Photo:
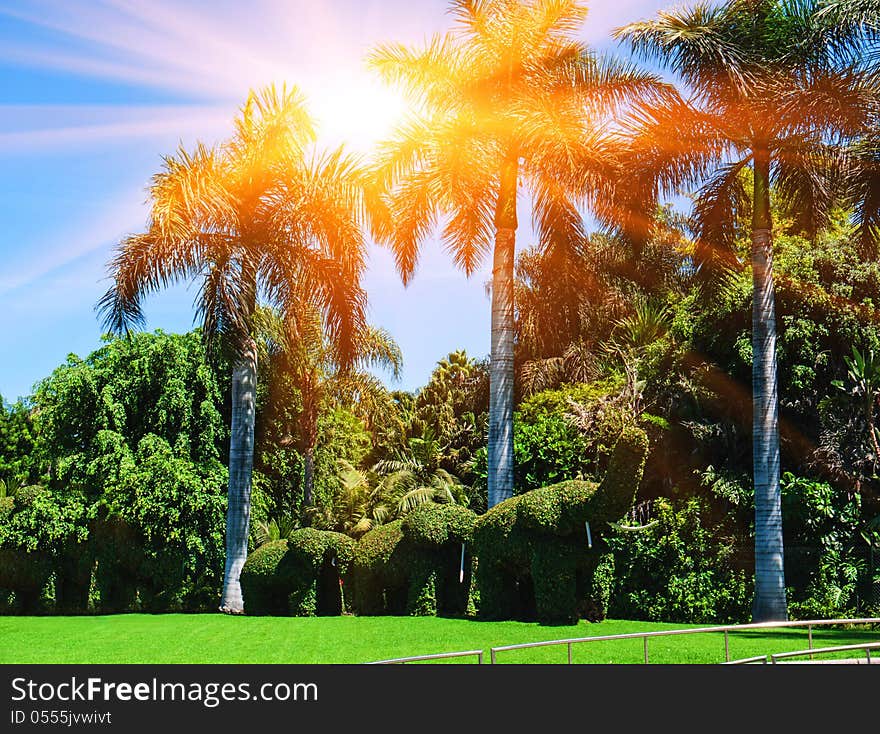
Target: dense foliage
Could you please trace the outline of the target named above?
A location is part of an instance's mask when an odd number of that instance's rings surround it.
[[[35,450],[49,464],[45,484],[20,488],[8,499],[9,507],[0,528],[0,547],[11,553],[38,554],[51,560],[54,574],[44,602],[69,611],[143,609],[154,611],[177,609],[207,609],[213,607],[223,566],[224,519],[226,502],[226,470],[222,463],[224,435],[221,389],[205,355],[198,333],[179,336],[158,332],[109,341],[84,360],[73,356],[37,387],[28,419],[36,428]],[[21,596],[23,587],[12,579],[1,584]]]

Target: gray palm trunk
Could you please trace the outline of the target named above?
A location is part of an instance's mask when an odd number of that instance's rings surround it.
[[[514,281],[515,235],[517,225],[516,204],[518,161],[514,158],[507,161],[502,172],[495,222],[496,230],[493,265],[491,331],[490,392],[488,444],[488,504],[490,508],[513,495],[514,470],[513,415],[514,391]]]
[[[753,398],[753,461],[755,508],[755,592],[752,611],[753,622],[780,621],[788,619],[783,564],[783,543],[780,480],[780,456],[778,422],[775,303],[769,186],[769,155],[756,151],[752,239],[753,305],[752,330],[753,360],[752,382]]]
[[[240,614],[244,612],[244,605],[239,578],[242,568],[247,560],[252,470],[253,466],[257,373],[256,343],[250,338],[232,372],[231,430],[230,437],[228,500],[226,520],[226,558],[223,589],[220,610],[227,613]]]

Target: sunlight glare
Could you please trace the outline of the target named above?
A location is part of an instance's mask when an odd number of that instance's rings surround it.
[[[339,74],[304,85],[308,106],[316,120],[320,139],[327,145],[336,145],[343,142],[357,152],[366,153],[376,143],[389,137],[397,124],[403,120],[410,109],[408,103],[399,92],[365,75]]]

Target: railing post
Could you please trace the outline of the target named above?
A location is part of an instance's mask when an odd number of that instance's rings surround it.
[[[481,650],[478,654],[478,664],[482,664],[483,662],[483,653]]]
[[[871,652],[870,648],[866,648],[866,653],[867,659],[866,663],[870,665],[872,662],[871,656]]]
[[[643,638],[644,642],[644,661],[646,665],[649,662],[648,645],[648,637],[646,636]]]
[[[725,647],[725,661],[728,662],[730,661],[729,644],[729,639],[728,630],[725,629],[724,633]]]
[[[571,665],[572,663],[572,644],[570,641],[567,645],[568,651],[568,664]]]
[[[496,662],[496,652],[493,647],[493,649],[490,649],[490,664],[495,664]]]
[[[808,627],[808,647],[811,651],[813,648],[812,625],[810,624]],[[813,661],[813,655],[811,653],[808,658]]]

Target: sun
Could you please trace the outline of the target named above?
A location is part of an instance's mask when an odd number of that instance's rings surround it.
[[[312,80],[303,85],[308,107],[316,121],[319,139],[325,144],[344,144],[361,153],[368,153],[378,142],[388,138],[394,130],[412,111],[410,104],[401,93],[364,73],[347,72]]]

